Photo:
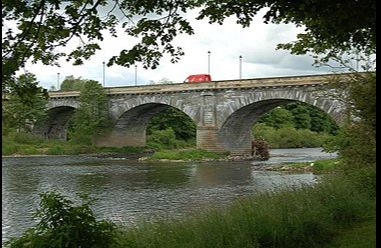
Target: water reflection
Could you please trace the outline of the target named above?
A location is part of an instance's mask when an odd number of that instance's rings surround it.
[[[50,190],[56,190],[76,201],[80,198],[75,194],[85,192],[98,199],[93,208],[99,218],[107,218],[119,223],[130,225],[142,219],[150,221],[158,217],[177,217],[211,204],[216,205],[225,205],[240,196],[246,196],[259,191],[269,190],[296,185],[313,183],[317,177],[312,174],[288,174],[276,172],[256,171],[250,161],[240,162],[176,163],[143,163],[131,160],[118,160],[80,156],[62,157],[4,158],[2,164],[2,228],[3,240],[10,236],[18,235],[28,227],[32,226],[35,222],[32,218],[32,214],[38,206],[39,199],[38,194]]]

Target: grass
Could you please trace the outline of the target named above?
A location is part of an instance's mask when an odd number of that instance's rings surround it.
[[[338,177],[334,179],[327,179],[313,187],[293,188],[278,192],[264,193],[234,202],[230,207],[215,207],[179,220],[159,220],[154,223],[143,223],[134,228],[119,231],[117,247],[211,247],[289,247],[295,248],[302,247],[327,247],[332,244],[345,244],[350,237],[350,230],[370,221],[375,218],[375,201],[360,191],[344,179]],[[363,234],[359,233],[357,238],[368,235],[369,231],[366,227]],[[351,230],[356,233],[356,228]]]
[[[15,134],[11,136],[2,137],[2,155],[75,155],[82,154],[105,153],[133,153],[142,152],[148,148],[144,147],[123,147],[119,148],[113,147],[96,147],[92,145],[88,145],[78,144],[61,140],[51,140],[41,139],[35,136],[22,134],[22,135]]]
[[[332,242],[326,246],[329,248],[339,248],[343,247],[348,248],[371,248],[376,247],[376,219],[374,218],[370,220],[363,223],[356,224],[353,228],[341,230],[338,236],[334,238]]]
[[[146,159],[152,161],[165,159],[168,160],[186,160],[184,161],[190,160],[195,161],[205,159],[214,159],[223,158],[227,157],[228,153],[222,153],[212,152],[204,150],[198,149],[189,149],[185,150],[163,150],[157,151],[151,156]]]
[[[296,170],[294,171],[305,170],[312,171],[313,173],[318,174],[333,172],[334,171],[338,168],[339,164],[339,160],[335,158],[336,159],[327,159],[317,160],[313,162],[305,162],[287,163],[278,168],[274,168],[274,170]]]

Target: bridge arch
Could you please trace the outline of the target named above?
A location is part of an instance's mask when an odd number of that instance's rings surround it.
[[[51,139],[60,139],[67,140],[67,127],[69,120],[74,113],[75,107],[71,106],[57,106],[51,108],[47,110],[48,112],[48,117],[46,122],[42,125],[35,128],[35,132],[43,137]]]
[[[119,116],[119,117],[115,122],[113,129],[108,133],[101,137],[98,137],[95,142],[97,146],[113,146],[117,147],[130,146],[144,146],[146,143],[146,132],[149,122],[153,116],[162,111],[168,108],[172,107],[177,109],[181,111],[187,115],[190,119],[195,120],[190,116],[183,110],[168,104],[157,102],[149,102],[134,106],[134,104],[125,105],[130,107]]]
[[[200,123],[200,106],[188,104],[184,99],[171,97],[171,95],[163,94],[159,95],[144,95],[141,97],[132,97],[128,99],[122,99],[121,101],[117,99],[110,101],[110,113],[113,119],[116,124],[125,118],[126,113],[132,110],[136,111],[140,109],[150,110],[154,111],[155,107],[163,105],[173,107],[183,112],[188,116],[196,123]],[[166,109],[164,108],[155,113],[161,112],[160,111]]]
[[[342,121],[344,115],[342,107],[338,101],[327,98],[318,97],[314,91],[306,91],[302,92],[298,91],[289,91],[285,92],[279,91],[272,91],[271,94],[259,94],[252,98],[248,97],[244,100],[233,102],[225,109],[229,110],[225,114],[225,119],[221,119],[220,126],[218,133],[218,142],[223,150],[231,151],[234,154],[249,154],[251,150],[251,143],[252,139],[251,128],[261,117],[264,114],[276,107],[288,104],[297,101],[306,103],[316,107],[330,115],[332,119],[339,123]],[[254,99],[253,102],[249,100]]]
[[[275,102],[282,102],[286,104],[292,101],[300,101],[309,104],[318,108],[329,114],[337,123],[341,123],[344,118],[344,106],[337,100],[323,95],[319,89],[312,88],[301,90],[299,88],[281,89],[274,90],[266,90],[254,92],[242,92],[240,95],[231,97],[231,101],[222,108],[224,109],[218,118],[218,126],[221,128],[233,113],[245,107],[255,103],[264,102],[265,104]]]

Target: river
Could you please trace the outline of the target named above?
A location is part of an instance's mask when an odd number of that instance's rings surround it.
[[[76,193],[87,193],[98,200],[92,207],[98,218],[107,218],[119,224],[133,225],[140,221],[150,221],[156,218],[174,218],[179,217],[210,205],[219,206],[225,206],[236,198],[267,190],[274,190],[286,187],[314,183],[318,177],[311,173],[294,174],[282,172],[259,171],[255,169],[258,162],[249,161],[231,162],[186,162],[182,163],[156,162],[139,162],[135,160],[122,158],[99,158],[88,156],[43,156],[39,157],[7,157],[2,159],[2,241],[12,236],[18,236],[29,227],[33,226],[38,221],[33,218],[33,214],[38,206],[40,193],[53,190],[59,192],[75,201],[79,199]],[[313,161],[317,159],[332,158],[337,155],[322,152],[320,148],[301,148],[299,149],[273,149],[270,153],[271,158],[266,163],[273,164],[289,162]]]

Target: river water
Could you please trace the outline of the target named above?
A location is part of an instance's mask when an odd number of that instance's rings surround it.
[[[225,206],[238,197],[247,196],[257,192],[314,183],[318,177],[311,173],[293,174],[282,172],[259,171],[255,168],[258,162],[249,161],[231,162],[203,162],[199,163],[191,162],[178,163],[160,162],[139,162],[135,160],[122,158],[99,158],[88,156],[49,156],[45,157],[7,157],[2,159],[2,241],[12,236],[18,236],[29,227],[34,226],[37,220],[33,218],[33,214],[38,206],[40,193],[53,190],[59,192],[75,201],[79,199],[76,193],[87,193],[98,200],[92,207],[98,218],[107,218],[119,224],[133,225],[140,221],[151,221],[157,218],[176,218],[196,211],[201,208],[211,205],[216,206]],[[324,158],[334,158],[335,154],[323,153],[320,148],[302,148],[300,149],[273,149],[270,153],[271,159],[265,163],[274,164],[289,162],[313,161]]]

